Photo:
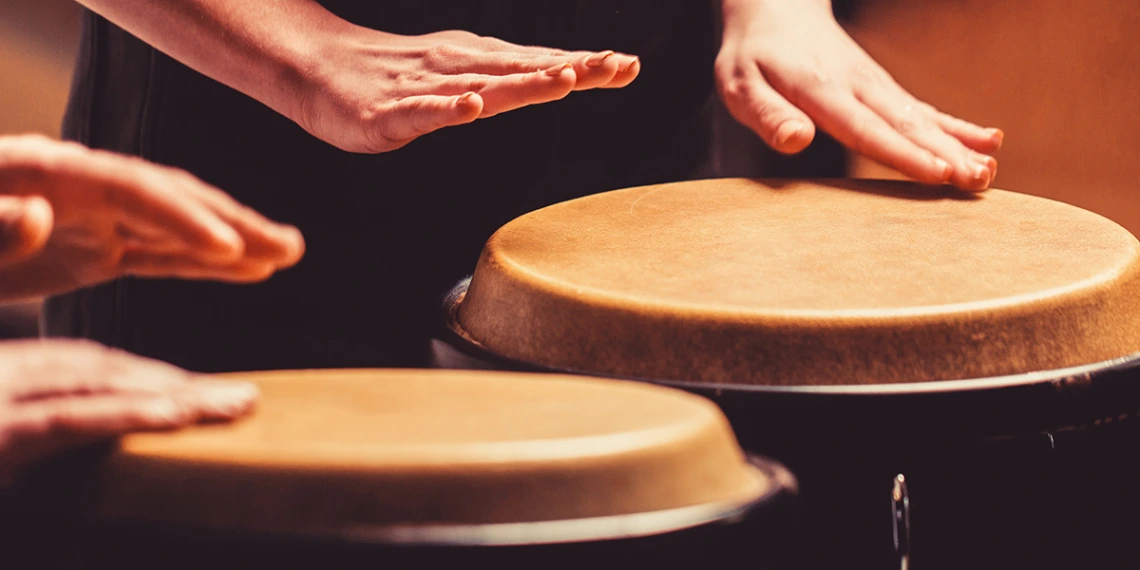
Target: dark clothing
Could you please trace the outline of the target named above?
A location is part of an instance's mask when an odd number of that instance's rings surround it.
[[[324,143],[261,104],[182,65],[97,16],[88,13],[75,83],[65,124],[65,136],[96,148],[109,149],[184,168],[274,219],[298,225],[307,238],[307,256],[299,265],[261,284],[251,286],[129,278],[48,300],[43,315],[47,335],[85,337],[199,371],[323,367],[428,365],[428,340],[440,323],[439,299],[455,282],[472,271],[483,243],[498,226],[525,212],[563,199],[623,187],[691,178],[706,156],[716,28],[711,2],[676,1],[371,1],[325,1],[331,11],[357,24],[404,35],[459,28],[521,44],[590,50],[613,49],[640,55],[644,64],[640,77],[628,88],[574,93],[564,101],[524,109],[431,134],[398,151],[377,155],[350,154]]]

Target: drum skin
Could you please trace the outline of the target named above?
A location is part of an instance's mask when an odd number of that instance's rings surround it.
[[[726,179],[660,185],[615,191],[569,201],[522,216],[500,229],[488,242],[454,319],[466,340],[494,354],[541,367],[601,375],[724,385],[856,385],[925,382],[1012,375],[1108,361],[1140,352],[1140,241],[1116,224],[1091,212],[1049,200],[996,189],[974,196],[896,181],[765,181]]]
[[[83,452],[80,457],[62,457],[33,471],[13,489],[16,510],[0,502],[0,540],[8,561],[25,559],[31,567],[103,568],[246,568],[270,563],[275,567],[374,567],[386,564],[431,567],[480,564],[504,568],[624,568],[639,561],[720,560],[723,568],[735,559],[762,567],[779,557],[774,546],[740,559],[737,552],[782,542],[783,531],[794,526],[795,479],[779,464],[743,454],[722,412],[709,401],[683,391],[637,383],[544,374],[426,370],[325,370],[242,373],[225,376],[255,382],[263,394],[254,415],[234,423],[198,426],[171,433],[137,434],[125,437],[107,453]],[[28,546],[49,537],[78,550],[52,552]]]
[[[97,517],[197,524],[215,528],[310,533],[378,535],[388,539],[417,535],[411,530],[385,532],[395,527],[451,527],[591,519],[709,507],[725,513],[760,499],[782,484],[749,467],[722,413],[708,401],[683,392],[634,383],[510,373],[404,370],[277,372],[230,375],[256,382],[263,393],[260,407],[251,418],[234,424],[200,427],[173,434],[129,435],[101,469]]]

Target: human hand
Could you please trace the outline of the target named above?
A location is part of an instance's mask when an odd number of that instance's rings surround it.
[[[0,479],[16,475],[20,469],[48,456],[74,446],[110,439],[130,432],[168,430],[202,421],[232,420],[250,412],[258,396],[256,385],[209,379],[197,379],[190,373],[165,363],[135,356],[86,341],[33,340],[0,343]]]
[[[303,76],[295,106],[278,110],[317,137],[349,152],[378,153],[398,149],[424,134],[527,106],[561,99],[574,90],[624,87],[634,80],[641,68],[637,57],[611,52],[569,52],[547,48],[522,46],[462,31],[446,31],[417,36],[401,36],[355,27],[351,33],[331,34],[332,38]]]
[[[997,161],[991,156],[1001,145],[1003,134],[999,129],[986,129],[938,111],[907,93],[847,35],[832,16],[829,0],[724,0],[724,40],[715,67],[720,94],[731,114],[777,151],[796,154],[813,140],[816,124],[853,150],[889,166],[918,181],[929,184],[952,184],[965,191],[984,191],[997,173]]]
[[[304,251],[303,239],[295,228],[275,224],[185,172],[152,164],[145,161],[34,136],[0,137],[0,237],[0,300],[51,294],[91,285],[125,275],[247,282],[264,280],[277,270],[296,264]]]

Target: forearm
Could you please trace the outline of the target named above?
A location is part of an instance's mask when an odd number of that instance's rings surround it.
[[[327,40],[351,30],[355,27],[331,13],[312,0],[78,0],[80,3],[175,59],[199,72],[250,96],[292,119],[295,115],[297,100],[301,97],[305,80],[314,73]]]
[[[755,24],[764,25],[762,21],[758,22],[758,18],[763,20],[763,14],[776,10],[802,10],[804,7],[822,9],[831,14],[831,0],[713,0],[719,4],[726,32],[746,32],[748,28]]]

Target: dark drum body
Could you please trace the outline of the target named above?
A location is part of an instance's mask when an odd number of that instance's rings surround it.
[[[1140,239],[1100,215],[1051,200],[996,189],[974,196],[899,181],[721,179],[621,189],[564,202],[515,218],[490,237],[472,276],[445,298],[442,332],[433,347],[438,366],[558,371],[649,382],[679,388],[711,398],[725,412],[745,449],[784,461],[800,481],[803,526],[798,545],[809,567],[1021,568],[1135,567],[1140,560],[1134,513],[1140,505],[1140,466],[1136,460],[1140,406]]]
[[[910,560],[913,568],[1078,568],[1095,562],[1106,567],[1129,567],[1140,558],[1140,547],[1133,538],[1140,529],[1140,522],[1130,515],[1140,509],[1140,461],[1135,452],[1140,442],[1140,355],[1090,366],[987,379],[867,386],[773,387],[705,384],[639,379],[695,392],[716,402],[727,415],[744,449],[780,459],[796,476],[800,486],[798,527],[793,538],[803,567],[843,566],[865,568],[896,568],[901,558]],[[492,354],[465,337],[453,314],[467,287],[467,279],[452,291],[445,304],[448,325],[432,348],[438,367],[557,372]]]

